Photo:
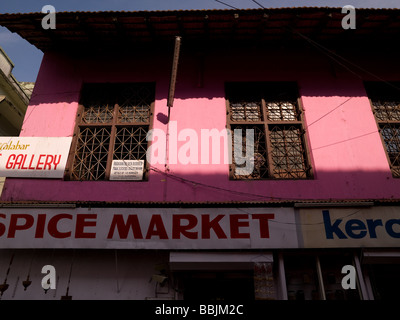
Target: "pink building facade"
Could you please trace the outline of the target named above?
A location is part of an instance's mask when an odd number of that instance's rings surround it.
[[[46,264],[55,265],[58,274],[57,287],[48,293],[38,284],[43,276],[37,272],[34,284],[26,290],[4,290],[4,299],[58,299],[70,296],[79,299],[199,299],[231,299],[231,293],[250,292],[251,299],[384,299],[397,295],[386,283],[385,274],[390,274],[400,285],[400,280],[393,270],[399,262],[400,214],[398,203],[400,196],[399,161],[392,155],[399,152],[399,104],[393,105],[397,97],[387,96],[386,112],[396,116],[389,119],[380,119],[381,109],[374,104],[385,99],[384,93],[376,99],[373,87],[378,82],[397,92],[400,69],[395,50],[379,50],[364,39],[371,37],[383,41],[398,34],[398,28],[378,36],[366,22],[355,31],[340,28],[340,9],[272,9],[266,17],[264,10],[150,13],[144,25],[155,33],[152,43],[134,42],[122,49],[133,24],[143,18],[143,13],[89,13],[80,17],[90,27],[74,26],[76,34],[68,42],[64,30],[73,13],[59,13],[59,27],[51,36],[44,32],[45,40],[63,43],[58,47],[44,47],[44,56],[21,132],[19,137],[73,137],[64,178],[55,179],[27,178],[7,178],[1,198],[2,206],[3,245],[0,272],[11,269],[10,284],[15,282],[28,272],[22,267],[31,260],[32,270]],[[77,152],[77,137],[88,124],[80,125],[85,84],[125,84],[150,83],[155,89],[147,127],[165,135],[166,141],[157,141],[160,151],[167,150],[167,163],[146,164],[142,181],[110,181],[108,174],[100,179],[74,179],[72,165]],[[289,83],[294,84],[298,91],[296,125],[302,137],[304,173],[303,177],[271,176],[271,168],[265,178],[232,179],[232,165],[223,162],[223,156],[232,142],[224,133],[219,139],[204,141],[203,131],[208,129],[220,133],[235,127],[233,103],[227,89],[231,85]],[[117,20],[126,32],[118,38],[105,34],[106,49],[98,42],[84,44],[77,34],[83,30],[92,38],[101,37],[99,21],[112,27]],[[173,35],[182,36],[173,106],[168,107],[173,51]],[[356,289],[346,289],[341,284],[343,265],[354,266],[358,279]],[[294,32],[289,36],[276,26],[293,20],[297,12],[301,17]],[[384,10],[361,10],[360,16],[381,21],[377,17],[392,14]],[[26,35],[22,21],[16,31],[40,48],[44,44],[34,35]],[[12,30],[12,16],[2,15],[0,22]],[[250,107],[238,92],[238,100],[246,114]],[[385,123],[392,125],[391,137],[387,141]],[[118,263],[120,270],[110,277],[109,272]],[[95,263],[99,266],[94,276],[88,277]],[[219,162],[211,159],[216,151],[220,153]],[[327,14],[333,14],[332,21],[323,23]],[[271,146],[267,146],[266,158],[271,159]],[[287,158],[294,157],[289,148],[284,151]],[[73,272],[67,275],[73,258],[75,262]],[[278,123],[277,127],[289,130],[286,123]],[[268,275],[271,280],[261,281],[259,275]],[[129,272],[131,265],[137,266],[137,272]],[[172,25],[178,25],[182,24],[175,33]],[[275,128],[269,121],[264,127]],[[38,21],[41,16],[30,14]]]
[[[213,188],[201,187],[175,181],[154,171],[150,172],[148,181],[139,183],[125,182],[112,182],[112,191],[108,181],[76,181],[25,179],[9,179],[2,196],[3,200],[31,201],[165,201],[200,202],[272,200],[335,200],[398,199],[400,195],[400,181],[392,176],[384,148],[363,82],[347,71],[333,65],[331,60],[314,49],[296,50],[296,54],[289,54],[287,49],[228,50],[209,48],[205,49],[202,73],[202,86],[198,87],[198,59],[183,46],[173,108],[170,114],[170,121],[176,121],[178,133],[185,129],[193,129],[201,140],[201,129],[216,129],[220,131],[226,129],[226,107],[225,82],[274,81],[297,81],[304,113],[304,120],[314,178],[305,180],[291,180],[233,181],[229,179],[229,165],[220,157],[220,164],[204,164],[201,160],[201,141],[199,140],[197,162],[182,165],[178,159],[177,164],[169,164],[170,174],[205,184],[239,192],[244,190],[250,195],[239,195],[228,192],[216,192]],[[167,132],[167,124],[162,120],[168,116],[167,100],[171,59],[171,53],[160,56],[158,52],[143,52],[138,56],[134,53],[98,56],[70,57],[60,53],[46,53],[37,80],[36,86],[21,133],[21,137],[73,137],[80,93],[83,83],[124,82],[154,82],[156,86],[153,127]],[[361,65],[373,69],[378,77],[390,80],[397,73],[395,59],[374,59],[376,53],[355,57]],[[176,141],[177,152],[187,143],[188,139],[184,141]],[[164,164],[155,166],[164,172]],[[222,156],[224,147],[222,139],[220,149]],[[210,146],[210,163],[212,150]]]

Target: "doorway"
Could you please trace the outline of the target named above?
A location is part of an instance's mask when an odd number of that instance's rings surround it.
[[[179,278],[182,286],[183,299],[187,301],[200,301],[204,300],[211,301],[231,301],[235,300],[242,301],[254,301],[254,280],[252,271],[245,270],[243,271],[237,271],[233,272],[219,271],[184,272],[179,274]]]

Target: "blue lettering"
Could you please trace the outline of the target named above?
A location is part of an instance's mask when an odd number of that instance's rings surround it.
[[[376,230],[378,226],[383,227],[383,223],[382,219],[368,219],[364,222],[358,219],[351,219],[346,222],[344,228],[345,232],[339,227],[343,220],[341,219],[337,219],[332,222],[330,215],[329,210],[322,210],[323,218],[326,235],[326,239],[334,239],[336,234],[337,239],[349,239],[347,238],[359,239],[363,238],[369,234],[370,239],[377,239],[377,234]],[[385,227],[387,234],[394,238],[400,238],[400,219],[391,219],[385,222]],[[394,230],[394,225],[397,225],[396,230]]]
[[[382,220],[380,219],[376,220],[368,219],[366,220],[368,228],[370,234],[370,238],[377,238],[376,231],[377,230],[375,230],[377,226],[383,226]]]
[[[365,224],[360,220],[356,219],[350,219],[352,220],[348,220],[345,226],[345,229],[349,237],[356,239],[364,238],[367,233]],[[357,230],[361,231],[359,233],[355,233],[353,232]]]
[[[330,217],[329,210],[324,210],[322,211],[323,215],[323,218],[325,227],[326,237],[328,239],[333,239],[334,237],[334,233],[340,239],[347,239],[347,238],[343,232],[339,227],[339,226],[342,221],[342,219],[337,219],[332,225],[331,222]]]
[[[393,225],[396,224],[400,225],[400,219],[391,219],[387,221],[385,225],[386,230],[389,235],[394,238],[400,238],[400,232],[395,232],[393,229]]]

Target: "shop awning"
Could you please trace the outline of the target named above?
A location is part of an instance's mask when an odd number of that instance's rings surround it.
[[[341,25],[344,15],[341,7],[292,7],[288,8],[200,10],[135,11],[64,12],[56,12],[56,29],[43,29],[41,24],[45,14],[38,12],[26,13],[0,14],[0,25],[17,34],[42,51],[53,50],[57,48],[64,50],[80,50],[84,47],[93,52],[95,47],[103,50],[107,47],[113,50],[126,48],[130,50],[153,44],[159,50],[160,42],[172,42],[176,36],[182,36],[184,43],[199,43],[207,42],[237,45],[237,41],[252,41],[259,45],[266,42],[272,46],[293,41],[307,43],[304,37],[309,37],[314,41],[325,41],[330,43],[334,41],[345,46],[359,40],[370,46],[372,42],[386,40],[386,45],[396,43],[393,39],[399,35],[400,27],[398,20],[400,9],[379,9],[357,8],[357,24],[354,30],[344,30]]]
[[[253,269],[256,262],[273,262],[273,255],[269,252],[195,252],[170,252],[170,268],[175,271],[180,270],[242,270]]]
[[[390,249],[386,250],[380,249],[366,249],[363,251],[362,258],[362,263],[365,264],[391,264],[393,263],[400,264],[400,250],[398,249]]]

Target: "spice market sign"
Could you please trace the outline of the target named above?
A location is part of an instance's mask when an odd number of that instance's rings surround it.
[[[50,208],[0,208],[0,248],[101,248],[124,249],[227,249],[294,248],[298,247],[293,208]]]

